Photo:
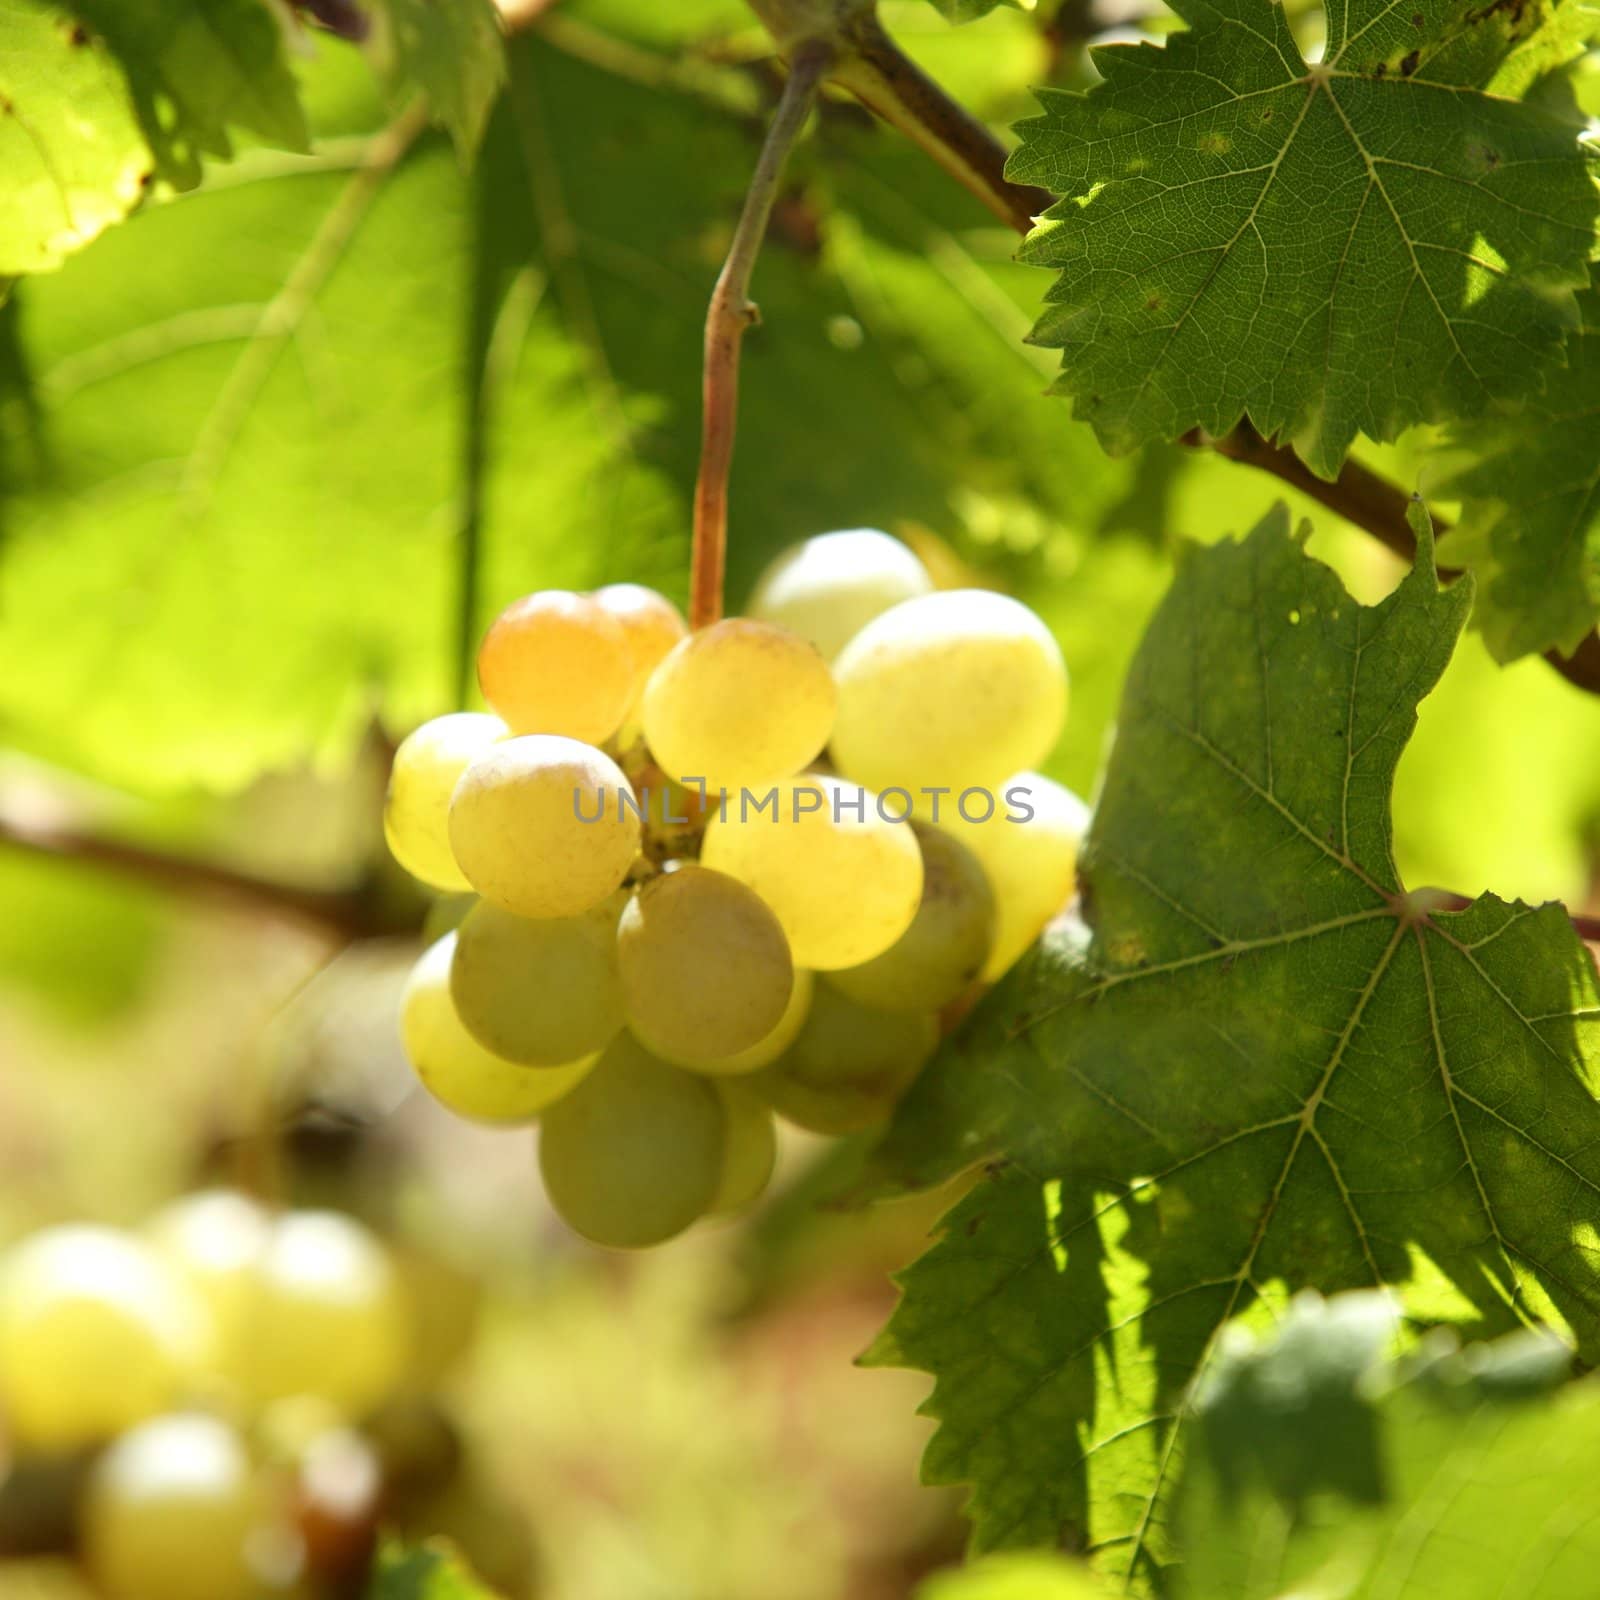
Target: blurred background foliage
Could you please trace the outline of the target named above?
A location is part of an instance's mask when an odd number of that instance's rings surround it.
[[[891,1303],[887,1273],[916,1253],[947,1195],[850,1217],[815,1207],[829,1185],[815,1148],[797,1135],[764,1211],[636,1260],[602,1259],[567,1238],[540,1198],[527,1135],[474,1132],[412,1094],[391,1021],[422,913],[384,863],[377,821],[387,750],[414,723],[460,703],[480,627],[514,593],[635,578],[683,598],[698,431],[702,316],[781,75],[742,0],[524,0],[475,166],[413,106],[396,106],[354,45],[306,33],[295,56],[315,139],[304,156],[249,145],[184,194],[158,189],[127,223],[10,294],[0,329],[0,1239],[69,1215],[131,1222],[199,1178],[344,1205],[491,1284],[476,1354],[448,1380],[479,1474],[456,1508],[469,1552],[510,1591],[579,1599],[890,1600],[960,1553],[954,1498],[916,1485],[922,1379],[851,1367]],[[755,279],[764,324],[747,342],[731,518],[730,601],[783,544],[825,528],[876,524],[901,534],[949,579],[1010,589],[1058,632],[1075,681],[1071,723],[1051,771],[1091,795],[1126,665],[1181,542],[1243,532],[1283,490],[1247,469],[1175,446],[1112,462],[1044,391],[1054,359],[1021,343],[1049,278],[1011,262],[1015,238],[853,102],[829,99],[800,155]],[[1470,636],[1431,701],[1402,766],[1394,839],[1408,881],[1594,906],[1600,853],[1600,707],[1534,660],[1501,671]],[[1169,24],[1119,0],[998,10],[957,34],[922,0],[885,0],[885,21],[926,68],[997,126],[1028,114],[1030,84],[1089,80],[1085,41]],[[1367,601],[1397,581],[1396,559],[1327,513],[1303,504],[1313,548]],[[1416,485],[1419,452],[1405,440],[1367,457]],[[172,856],[206,864],[198,877],[149,867]],[[263,899],[241,877],[287,887]]]

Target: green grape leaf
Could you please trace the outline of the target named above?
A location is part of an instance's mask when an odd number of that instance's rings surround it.
[[[374,1573],[366,1590],[366,1600],[496,1600],[495,1593],[474,1576],[453,1549],[442,1541],[433,1541],[424,1546],[411,1548],[392,1541],[381,1549]]]
[[[1242,542],[1188,550],[1131,666],[1107,771],[1080,866],[1082,918],[1059,928],[954,1037],[908,1098],[875,1161],[888,1183],[924,1184],[986,1159],[995,1169],[948,1217],[939,1243],[903,1276],[904,1296],[872,1358],[935,1373],[930,1478],[972,1483],[978,1547],[1081,1541],[1101,1566],[1142,1588],[1171,1557],[1168,1493],[1185,1450],[1182,1398],[1230,1319],[1269,1318],[1293,1290],[1393,1286],[1415,1318],[1453,1318],[1490,1332],[1541,1318],[1567,1325],[1589,1360],[1600,1353],[1600,1279],[1593,1242],[1600,1205],[1600,979],[1562,910],[1485,897],[1456,912],[1434,892],[1403,887],[1391,859],[1390,787],[1421,702],[1445,667],[1471,606],[1471,580],[1440,589],[1422,516],[1418,565],[1383,603],[1365,608],[1297,545],[1280,510]]]
[[[1395,1332],[1393,1308],[1377,1295],[1298,1299],[1269,1339],[1227,1342],[1197,1396],[1193,1451],[1178,1504],[1187,1557],[1175,1593],[1195,1599],[1271,1600],[1287,1594],[1322,1595],[1331,1600],[1422,1600],[1516,1595],[1525,1600],[1586,1600],[1600,1556],[1600,1525],[1592,1515],[1592,1485],[1600,1468],[1600,1386],[1557,1387],[1571,1369],[1568,1350],[1546,1336],[1519,1334],[1461,1351],[1447,1334],[1396,1360],[1383,1360]]]
[[[916,1590],[916,1600],[1096,1600],[1112,1593],[1081,1565],[1066,1558],[1040,1553],[993,1556],[953,1572],[937,1574]]]
[[[1580,298],[1583,326],[1568,342],[1566,366],[1552,372],[1545,392],[1519,411],[1461,430],[1458,441],[1475,452],[1474,462],[1441,487],[1441,494],[1463,499],[1463,519],[1441,548],[1450,561],[1472,564],[1481,585],[1478,619],[1491,650],[1502,661],[1553,648],[1570,654],[1600,621],[1600,291],[1590,289]]]
[[[293,150],[305,150],[309,137],[297,83],[287,61],[283,26],[263,0],[191,0],[176,6],[168,0],[72,0],[73,9],[104,38],[121,66],[159,175],[181,189],[200,181],[202,157],[225,159],[233,155],[232,129],[241,130],[266,143]]]
[[[469,160],[478,150],[491,108],[506,78],[505,48],[496,10],[490,0],[379,0],[387,19],[396,70],[403,81],[419,84],[427,94],[435,117],[448,129],[463,160]]]
[[[1019,0],[931,0],[932,4],[949,20],[957,24],[977,20],[990,13],[1002,4],[1014,6],[1019,5]]]
[[[1024,123],[1009,174],[1062,195],[1028,239],[1023,259],[1060,271],[1034,339],[1064,352],[1059,385],[1112,451],[1199,428],[1222,435],[1246,415],[1264,435],[1286,438],[1318,474],[1333,477],[1358,431],[1384,441],[1412,423],[1478,415],[1494,403],[1534,393],[1577,317],[1574,301],[1595,243],[1596,191],[1581,125],[1561,109],[1507,98],[1579,49],[1566,4],[1473,4],[1466,0],[1418,0],[1405,6],[1362,0],[1329,9],[1326,55],[1308,64],[1295,41],[1284,8],[1267,0],[1177,0],[1186,28],[1163,45],[1108,45],[1094,54],[1105,80],[1085,93],[1041,90],[1043,116]]]
[[[0,12],[0,277],[47,269],[121,219],[142,199],[151,161],[128,101],[125,82],[101,39],[84,28],[65,8],[48,0],[18,0]]]

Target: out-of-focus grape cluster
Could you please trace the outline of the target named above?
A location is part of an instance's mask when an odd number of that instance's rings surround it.
[[[608,1247],[644,1247],[754,1202],[770,1179],[777,1150],[774,1111],[813,1132],[845,1135],[885,1120],[976,989],[1008,969],[1070,897],[1087,808],[1036,770],[1057,739],[1067,710],[1067,673],[1053,636],[1026,606],[989,590],[938,590],[915,554],[886,533],[857,529],[817,536],[780,555],[758,582],[748,614],[692,632],[665,598],[638,585],[535,593],[508,606],[486,634],[477,663],[487,712],[444,715],[413,731],[395,755],[385,831],[400,864],[451,900],[406,989],[401,1030],[416,1074],[437,1099],[466,1118],[509,1126],[540,1121],[540,1165],[552,1205],[579,1234]]]
[[[110,1600],[317,1600],[360,1592],[380,1517],[430,1472],[449,1475],[450,1430],[441,1420],[439,1461],[422,1464],[408,1444],[430,1389],[464,1343],[473,1319],[464,1298],[455,1341],[438,1334],[453,1319],[436,1304],[418,1307],[414,1272],[363,1224],[340,1212],[305,1210],[272,1211],[237,1192],[213,1189],[179,1199],[136,1232],[83,1223],[47,1227],[14,1245],[0,1260],[0,1556],[73,1555],[94,1592]],[[428,1296],[449,1292],[433,1273]]]

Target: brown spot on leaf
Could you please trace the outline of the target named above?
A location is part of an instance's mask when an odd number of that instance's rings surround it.
[[[1385,77],[1387,72],[1387,62],[1379,61],[1373,70],[1373,77],[1376,79],[1381,79]]]
[[[1408,78],[1415,73],[1420,62],[1420,50],[1414,49],[1402,59],[1398,69],[1402,76]]]
[[[69,36],[70,43],[76,47],[82,47],[89,42],[89,34],[82,24],[75,24],[70,31]]]

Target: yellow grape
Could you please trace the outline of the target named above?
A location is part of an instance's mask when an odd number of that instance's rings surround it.
[[[502,612],[483,639],[477,662],[480,686],[488,704],[516,734],[555,734],[597,745],[614,734],[626,714],[633,690],[634,664],[628,637],[619,621],[593,598],[561,590],[545,590],[516,601]]]
[[[777,1161],[777,1130],[771,1107],[747,1086],[735,1081],[717,1084],[727,1119],[727,1147],[720,1183],[710,1209],[711,1214],[726,1214],[741,1211],[753,1204],[768,1187]]]
[[[798,1033],[809,1011],[815,984],[813,972],[796,967],[789,1001],[777,1026],[754,1046],[734,1054],[697,1063],[692,1070],[719,1077],[741,1076],[755,1071],[773,1061],[785,1051]]]
[[[659,1060],[625,1032],[603,1054],[595,1069],[542,1119],[539,1152],[541,1171],[551,1203],[568,1225],[592,1242],[612,1248],[638,1248],[657,1244],[681,1232],[709,1210],[721,1185],[727,1144],[727,1115],[714,1083]]]
[[[657,591],[636,583],[618,583],[596,590],[591,598],[619,624],[627,642],[632,668],[632,683],[628,709],[630,714],[642,695],[646,683],[658,664],[688,633],[687,625],[676,607]]]
[[[449,846],[448,819],[451,797],[462,774],[471,762],[507,735],[506,725],[496,716],[477,713],[455,713],[435,718],[417,728],[400,743],[392,763],[384,813],[384,833],[392,855],[408,872],[429,886],[446,891],[461,891],[470,887]]]
[[[627,1024],[643,1045],[666,1060],[693,1067],[757,1047],[780,1024],[794,988],[794,967],[783,931],[775,915],[749,887],[725,874],[700,866],[686,865],[646,882],[629,901],[617,929],[617,949]]]
[[[866,1007],[824,983],[817,988],[807,1021],[788,1051],[750,1082],[782,1114],[800,1126],[821,1133],[841,1135],[883,1122],[933,1053],[939,1038],[937,1021],[930,1013],[888,1013]]]
[[[272,1230],[272,1216],[254,1200],[234,1190],[216,1189],[184,1195],[159,1211],[145,1226],[145,1236],[166,1261],[179,1272],[208,1309],[216,1332],[209,1369],[229,1379],[237,1374],[239,1353],[251,1340],[256,1274]]]
[[[874,794],[829,776],[807,776],[765,789],[758,798],[773,800],[763,810],[734,796],[708,826],[701,857],[703,864],[747,883],[774,911],[787,936],[795,965],[816,970],[833,970],[857,965],[885,951],[907,931],[916,915],[922,891],[922,861],[913,832],[906,821],[884,819]]]
[[[86,1562],[106,1600],[253,1600],[265,1590],[249,1559],[260,1535],[269,1526],[268,1501],[242,1438],[229,1424],[203,1414],[175,1414],[149,1420],[117,1440],[95,1466],[84,1505],[83,1530]]]
[[[867,963],[829,974],[829,982],[864,1005],[892,1011],[936,1011],[959,996],[980,976],[990,951],[996,924],[995,897],[986,875],[972,851],[949,834],[920,822],[911,823],[923,856],[924,882],[921,903],[910,928],[893,946]]]
[[[651,675],[642,704],[642,729],[653,756],[667,776],[678,781],[703,780],[713,790],[784,779],[807,765],[827,744],[837,696],[827,664],[812,645],[783,628],[743,618],[729,618],[695,633],[676,646]]]
[[[621,769],[601,751],[569,738],[535,734],[501,742],[467,768],[454,793],[449,816],[450,845],[466,877],[485,899],[524,918],[551,918],[577,915],[599,904],[622,883],[640,848],[641,824],[635,798]]]
[[[1087,805],[1068,789],[1034,772],[1021,772],[998,786],[996,811],[986,822],[969,823],[945,799],[940,808],[941,826],[968,846],[981,864],[995,893],[996,923],[993,944],[981,976],[992,983],[1013,965],[1073,895],[1078,849],[1091,817]],[[1034,813],[1029,821],[1011,821],[1029,808]]]
[[[250,1337],[239,1354],[241,1387],[258,1404],[299,1395],[320,1399],[349,1417],[367,1414],[395,1390],[406,1368],[409,1340],[407,1314],[395,1272],[379,1240],[355,1219],[328,1211],[294,1211],[275,1219],[256,1266],[250,1298]]]
[[[542,919],[519,918],[488,904],[478,905],[457,930],[450,972],[450,993],[456,1014],[467,1031],[491,1054],[526,1069],[552,1069],[558,1076],[601,1050],[624,1025],[624,999],[617,957],[617,921],[622,897],[616,896],[580,916]]]
[[[451,996],[451,971],[458,935],[451,932],[432,945],[417,962],[407,983],[402,1002],[401,1029],[406,1053],[421,1083],[436,1100],[458,1115],[490,1124],[508,1125],[530,1121],[578,1082],[593,1063],[593,1056],[541,1070],[509,1061],[485,1048],[463,1025]]]
[[[747,611],[750,616],[783,626],[814,644],[826,660],[833,661],[852,637],[877,616],[900,602],[930,593],[935,585],[918,556],[898,540],[876,529],[852,529],[825,533],[807,539],[778,554],[758,578]]]
[[[840,699],[831,756],[842,772],[874,789],[916,792],[923,786],[964,787],[989,785],[1044,758],[1059,735],[1067,706],[1067,678],[1059,647],[1041,620],[1020,602],[985,590],[944,591],[901,603],[873,620],[851,641],[834,664]]]
[[[37,1232],[9,1252],[0,1271],[0,1423],[18,1447],[46,1451],[72,1449],[107,1438],[169,1407],[183,1392],[208,1355],[213,1333],[205,1308],[178,1274],[144,1241],[106,1227],[64,1224]]]

